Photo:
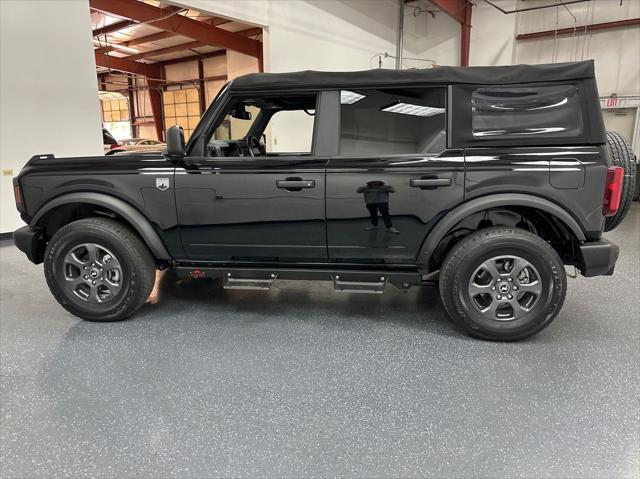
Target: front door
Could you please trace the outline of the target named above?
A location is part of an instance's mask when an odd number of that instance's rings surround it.
[[[177,168],[175,177],[176,201],[184,249],[190,259],[202,261],[267,262],[303,261],[308,262],[327,261],[324,193],[326,161],[315,156],[313,143],[316,107],[316,94],[301,94],[288,96],[237,98],[231,100],[225,122],[230,128],[218,129],[216,135],[230,135],[230,138],[212,137],[208,143],[205,157],[187,158],[184,168]]]
[[[436,221],[448,210],[462,202],[464,193],[464,151],[447,149],[446,118],[446,88],[420,88],[359,89],[341,92],[340,119],[340,155],[330,160],[327,169],[327,240],[330,261],[339,262],[413,264],[428,232]]]

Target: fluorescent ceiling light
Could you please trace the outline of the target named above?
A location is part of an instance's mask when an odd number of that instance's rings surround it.
[[[352,104],[366,97],[364,96],[366,95],[359,94],[355,92],[346,90],[341,90],[341,96],[340,98],[341,104]]]
[[[411,115],[426,117],[445,113],[445,108],[439,108],[423,106],[399,102],[395,104],[389,106],[382,109],[382,111]]]
[[[111,48],[119,50],[127,53],[134,54],[140,53],[140,50],[122,45],[113,43],[107,44],[96,39],[92,40],[96,46],[102,47]]]

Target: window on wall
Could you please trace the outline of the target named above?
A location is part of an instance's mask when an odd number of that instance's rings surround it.
[[[189,139],[192,132],[200,120],[199,91],[195,88],[182,89],[163,91],[163,104],[165,124],[165,129],[178,124],[184,131],[185,139]]]
[[[471,98],[472,116],[472,133],[475,140],[502,138],[523,138],[535,136],[550,137],[574,137],[582,135],[583,125],[578,89],[572,85],[558,85],[554,86],[508,87],[493,87],[479,88],[474,91]]]
[[[105,99],[101,100],[103,120],[106,123],[112,122],[127,121],[129,120],[129,113],[128,100],[124,97],[119,99]]]
[[[438,154],[446,148],[446,125],[445,118],[446,88],[394,88],[371,90],[342,90],[340,97],[341,106],[340,121],[340,156],[357,156],[399,154]]]
[[[103,127],[107,129],[116,140],[126,139],[131,137],[131,125],[130,120],[128,99],[124,97],[120,94],[115,92],[106,92],[100,94],[100,100],[102,113]]]

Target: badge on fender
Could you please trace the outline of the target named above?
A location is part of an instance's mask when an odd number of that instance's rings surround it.
[[[169,188],[169,178],[156,178],[156,186],[159,190],[163,191]]]

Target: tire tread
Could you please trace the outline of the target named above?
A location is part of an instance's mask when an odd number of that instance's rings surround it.
[[[618,166],[624,168],[624,176],[621,197],[620,206],[615,215],[605,218],[604,231],[610,231],[617,227],[622,221],[628,212],[634,197],[636,186],[636,159],[633,151],[623,136],[616,132],[610,131],[606,131],[607,143],[612,161],[613,166]]]
[[[45,275],[49,288],[56,299],[63,307],[73,314],[90,321],[117,321],[125,319],[141,307],[148,298],[154,286],[156,265],[154,259],[146,245],[132,230],[122,223],[116,220],[108,218],[97,218],[93,217],[75,221],[60,228],[50,240],[45,253]],[[133,264],[132,268],[136,271],[135,279],[137,284],[129,294],[134,296],[123,303],[124,307],[120,307],[115,312],[104,315],[98,314],[89,314],[81,312],[70,303],[59,290],[55,276],[52,270],[52,250],[58,246],[58,242],[64,239],[64,235],[77,230],[85,231],[89,230],[111,236],[112,240],[120,242],[123,248],[130,252]]]
[[[444,260],[440,273],[439,283],[441,298],[449,316],[456,325],[472,336],[482,339],[505,341],[517,341],[536,334],[551,323],[559,311],[564,301],[566,293],[566,275],[562,261],[555,250],[548,245],[543,239],[532,233],[523,229],[507,227],[491,227],[476,231],[464,238],[451,249]],[[464,320],[466,313],[456,305],[455,295],[459,294],[458,285],[455,284],[454,277],[469,250],[479,244],[487,244],[507,238],[527,240],[536,244],[542,251],[550,256],[554,263],[561,267],[556,273],[554,284],[559,294],[551,306],[552,314],[548,315],[543,322],[534,325],[531,329],[510,334],[503,334],[499,335],[471,328]]]

